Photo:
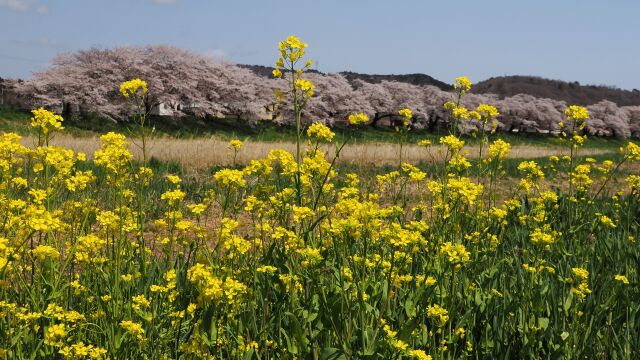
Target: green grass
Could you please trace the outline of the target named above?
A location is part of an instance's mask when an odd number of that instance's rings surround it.
[[[18,133],[22,135],[28,134],[29,131],[30,117],[27,113],[10,108],[6,107],[0,107],[0,131],[10,132],[14,132]]]
[[[247,140],[269,142],[294,142],[296,137],[294,127],[283,126],[267,121],[263,121],[253,124],[237,119],[196,119],[191,117],[175,118],[168,118],[152,117],[149,127],[154,129],[156,135],[180,138],[195,138],[216,136],[225,139],[237,138]],[[89,116],[76,119],[66,119],[64,124],[66,133],[76,136],[89,136],[110,131],[121,132],[128,136],[134,133],[131,123],[116,123],[110,120],[94,116]],[[333,129],[336,133],[336,141],[340,143],[352,136],[354,143],[398,142],[397,133],[391,128],[380,128],[366,127],[356,130],[344,125],[336,125]],[[25,111],[0,106],[0,131],[15,132],[25,135],[30,133],[30,114]],[[551,136],[532,134],[518,134],[498,133],[491,138],[501,138],[513,145],[546,146],[564,146],[561,139]],[[436,143],[440,137],[448,133],[444,130],[431,132],[424,130],[413,130],[408,133],[406,141],[410,143],[415,143],[420,140],[428,139]],[[585,147],[592,148],[617,148],[624,144],[624,140],[617,139],[592,137],[586,142]],[[477,143],[478,139],[466,137],[467,144]]]

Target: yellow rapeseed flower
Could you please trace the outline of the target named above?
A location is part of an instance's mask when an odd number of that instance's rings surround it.
[[[432,360],[432,358],[429,354],[428,356],[424,350],[416,349],[415,349],[409,351],[409,357],[410,355],[413,359],[422,360]]]
[[[277,268],[273,266],[268,265],[264,265],[257,268],[256,269],[257,272],[272,274],[276,272],[277,270]]]
[[[469,119],[471,116],[470,112],[464,107],[462,106],[457,106],[452,109],[452,114],[455,118],[462,119]]]
[[[141,324],[128,320],[124,320],[120,322],[120,327],[127,333],[131,335],[135,338],[140,342],[145,342],[145,331]]]
[[[629,283],[629,281],[627,277],[619,274],[614,276],[614,280],[618,281],[626,285],[630,284]]]
[[[411,110],[407,108],[402,108],[404,109],[399,110],[399,115],[403,116],[404,119],[408,120],[412,118],[413,116],[413,114]]]
[[[314,122],[316,123],[311,124],[307,130],[307,136],[311,137],[315,137],[318,141],[322,141],[331,142],[335,135],[327,126],[318,122]]]
[[[455,244],[451,242],[447,242],[442,244],[440,250],[440,254],[446,257],[446,258],[451,264],[455,265],[467,263],[470,259],[470,253],[468,252],[463,244]]]
[[[497,109],[497,108],[491,105],[485,104],[480,104],[476,109],[476,110],[483,118],[488,119],[492,119],[498,117],[500,114]]]
[[[214,179],[219,183],[225,186],[233,186],[241,188],[246,186],[246,180],[244,179],[244,175],[243,171],[234,169],[222,169],[214,174]]]
[[[181,180],[179,176],[175,175],[167,175],[166,177],[169,182],[174,185],[177,185],[181,183]]]
[[[465,93],[468,92],[471,88],[472,84],[468,77],[466,76],[462,76],[460,77],[456,77],[453,85],[455,90],[456,90],[461,93]]]
[[[55,260],[56,259],[60,256],[60,254],[57,249],[51,246],[47,245],[40,245],[33,249],[32,251],[33,255],[37,257],[40,261],[47,259]]]
[[[623,152],[624,157],[633,161],[640,161],[640,146],[631,141],[629,142],[628,142],[627,146],[621,149],[622,154]]]
[[[605,215],[601,215],[600,218],[600,222],[604,225],[611,228],[616,228],[616,224],[614,223],[612,219]]]
[[[298,77],[295,82],[295,88],[300,91],[308,98],[312,97],[314,93],[315,85],[309,80],[299,79]]]
[[[58,347],[63,345],[65,340],[68,333],[65,324],[55,324],[48,327],[46,331],[44,342],[46,345],[53,346],[58,346]]]
[[[444,324],[448,321],[449,317],[448,315],[448,311],[439,305],[436,304],[428,306],[427,311],[427,315],[429,318],[433,318],[438,320],[438,325],[440,326],[444,326]]]
[[[31,119],[31,126],[37,129],[46,135],[53,130],[63,130],[62,124],[63,120],[62,116],[56,114],[43,108],[38,108],[40,109],[32,110],[33,117]]]
[[[350,124],[355,125],[366,123],[369,119],[369,118],[366,114],[362,113],[354,113],[349,115],[348,120]]]
[[[465,143],[465,142],[454,135],[449,135],[440,138],[440,143],[444,145],[448,148],[450,152],[455,153],[459,151],[464,147]]]
[[[499,139],[489,145],[488,152],[489,159],[495,159],[499,161],[502,161],[506,159],[511,150],[511,145],[503,140]]]
[[[237,139],[234,139],[229,142],[229,148],[235,150],[233,151],[237,151],[240,150],[243,145],[243,143],[242,141]]]
[[[69,359],[86,359],[99,360],[108,359],[107,350],[90,344],[85,345],[82,341],[76,343],[69,346],[65,346],[59,350],[59,354],[61,354],[64,358]]]
[[[572,105],[565,109],[565,116],[569,119],[575,121],[583,121],[588,119],[589,115],[589,114],[588,110],[584,107],[582,106]]]
[[[144,96],[147,92],[147,83],[140,79],[136,78],[128,81],[123,82],[120,86],[120,92],[125,98],[129,98],[132,95],[137,95],[140,90]]]
[[[591,293],[591,291],[588,286],[588,281],[589,273],[586,269],[578,267],[573,267],[572,269],[573,279],[570,280],[573,284],[571,291],[577,296],[581,299],[585,299],[587,295]]]
[[[428,147],[432,145],[432,141],[427,139],[424,139],[417,142],[417,145],[423,147]]]

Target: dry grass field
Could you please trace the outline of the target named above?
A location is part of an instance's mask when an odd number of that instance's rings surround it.
[[[149,156],[161,161],[178,163],[188,169],[196,170],[205,168],[215,165],[225,166],[232,165],[233,159],[233,152],[229,148],[228,141],[214,137],[208,138],[186,139],[163,137],[152,139],[148,145]],[[391,143],[367,143],[353,143],[346,146],[340,155],[338,162],[356,165],[394,165],[398,163],[398,145]],[[247,164],[252,160],[265,158],[270,151],[276,149],[283,149],[293,153],[295,149],[295,142],[265,142],[246,140],[236,159],[237,164]],[[441,163],[446,150],[443,145],[433,145],[427,149],[416,145],[406,145],[403,152],[403,161],[414,163]],[[513,145],[509,158],[515,159],[528,159],[568,154],[568,149],[549,145]],[[76,137],[65,134],[56,134],[51,144],[79,151],[91,156],[99,147],[100,142],[98,137]],[[581,150],[581,155],[589,156],[609,154],[616,151],[610,147],[602,148],[586,148]],[[140,152],[135,139],[129,139],[132,151],[136,157],[140,158]],[[477,157],[478,151],[477,144],[465,148],[471,158]],[[22,145],[33,146],[36,142],[33,137],[23,137]],[[335,148],[331,145],[323,149],[331,158],[335,152]]]

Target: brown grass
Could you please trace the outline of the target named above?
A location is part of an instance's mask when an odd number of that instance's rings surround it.
[[[164,138],[152,139],[148,145],[148,155],[159,160],[176,162],[188,168],[195,169],[201,169],[216,165],[230,165],[233,160],[233,153],[228,147],[227,141],[215,138],[188,139]],[[398,145],[386,143],[364,143],[362,144],[348,144],[341,153],[338,162],[344,162],[360,165],[374,164],[378,165],[398,163]],[[246,141],[237,156],[237,163],[246,164],[253,159],[265,158],[272,149],[283,149],[295,153],[295,142],[262,142]],[[90,157],[100,146],[99,137],[75,137],[64,134],[56,134],[51,144],[72,149],[77,152],[84,152]],[[437,144],[427,149],[413,145],[409,145],[404,147],[403,161],[414,163],[425,162],[441,162],[445,152],[445,148]],[[518,145],[513,147],[509,158],[519,158],[523,159],[567,154],[567,148],[547,146]],[[592,155],[612,153],[612,149],[598,149],[590,148],[581,150],[581,155]],[[129,139],[131,150],[138,159],[141,153],[136,139]],[[469,153],[470,157],[477,157],[478,147],[474,145],[465,148]],[[335,152],[333,145],[329,146],[324,145],[322,149],[328,152],[328,157],[332,157]],[[34,144],[33,138],[25,137],[22,143],[29,146]]]

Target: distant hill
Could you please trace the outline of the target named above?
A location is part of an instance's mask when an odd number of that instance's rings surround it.
[[[568,82],[548,79],[532,76],[506,76],[502,77],[495,77],[473,84],[472,93],[491,93],[499,95],[502,98],[519,94],[527,94],[542,98],[548,98],[567,102],[568,104],[589,105],[597,103],[603,100],[608,100],[613,102],[620,106],[627,106],[640,105],[640,92],[636,89],[630,91],[608,86],[582,85],[578,82]]]
[[[238,67],[248,69],[250,70],[257,75],[266,78],[272,79],[273,77],[272,72],[275,68],[270,66],[256,65],[240,64],[236,64]],[[308,72],[323,74],[322,72],[313,69],[309,69]]]
[[[428,75],[419,73],[412,74],[394,75],[362,74],[348,71],[338,73],[342,75],[351,83],[355,80],[361,80],[370,83],[376,84],[385,81],[395,81],[420,86],[430,85],[435,86],[445,91],[449,91],[453,89],[451,85],[436,79]],[[265,77],[272,77],[272,73],[273,67],[257,65],[247,65],[243,64],[238,66],[251,70],[257,75]],[[321,73],[321,72],[314,70],[309,70],[310,72]]]
[[[449,91],[453,89],[451,85],[424,74],[419,73],[399,75],[392,75],[363,74],[352,72],[341,72],[341,74],[347,78],[350,82],[356,79],[359,79],[369,83],[379,83],[382,81],[394,81],[412,84],[418,86],[424,86],[428,85],[435,86],[445,91]]]

